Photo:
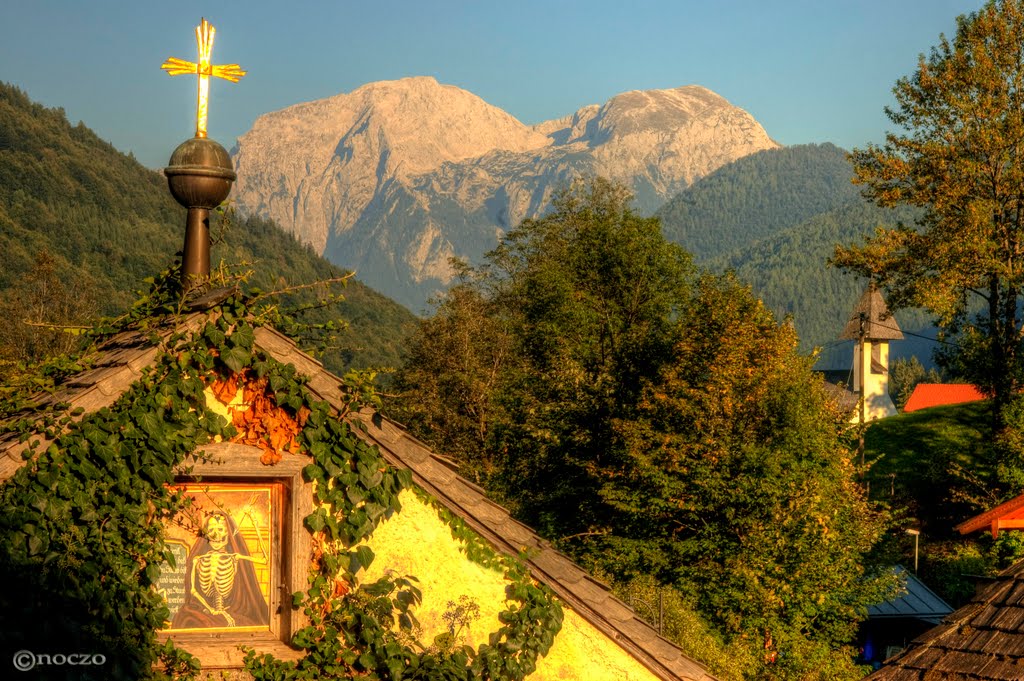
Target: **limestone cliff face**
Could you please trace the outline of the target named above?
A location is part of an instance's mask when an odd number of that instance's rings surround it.
[[[471,93],[426,77],[367,84],[350,93],[295,106],[261,116],[232,152],[238,177],[233,196],[242,212],[269,216],[339,265],[357,269],[361,280],[420,312],[429,296],[451,282],[450,256],[476,258],[495,245],[502,232],[544,211],[553,190],[579,176],[597,174],[621,181],[635,189],[638,210],[649,212],[700,177],[744,155],[777,146],[752,117],[709,90],[696,86],[624,93],[599,106],[587,106],[571,115],[530,127]]]

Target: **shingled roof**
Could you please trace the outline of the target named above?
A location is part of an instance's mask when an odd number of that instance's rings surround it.
[[[1010,681],[1024,678],[1024,561],[1003,572],[968,604],[945,618],[942,623],[921,635],[903,652],[892,658],[879,670],[866,678],[876,681],[970,681],[989,680]]]
[[[663,637],[607,588],[530,529],[512,518],[507,510],[487,498],[484,490],[458,475],[453,463],[407,433],[398,423],[367,410],[348,417],[366,425],[366,429],[355,429],[356,434],[378,447],[390,465],[411,470],[415,482],[500,551],[516,557],[529,548],[525,561],[536,579],[550,587],[565,604],[624,649],[659,678],[668,681],[715,681],[704,666],[685,655],[676,645]],[[158,357],[158,347],[153,335],[131,330],[114,336],[99,347],[90,369],[67,380],[53,395],[41,396],[40,404],[65,403],[70,414],[80,407],[87,413],[112,405]],[[301,351],[290,339],[270,328],[262,327],[255,331],[256,346],[278,361],[291,365],[308,378],[307,388],[337,409],[343,406],[341,379],[327,371],[321,363]],[[23,453],[29,444],[20,442],[17,434],[0,435],[0,483],[10,477],[24,462]],[[199,328],[207,319],[206,313],[196,312],[184,318],[174,329],[168,327],[162,334]]]
[[[858,407],[861,397],[844,386],[825,380],[823,383],[827,398],[834,403],[839,411],[845,413],[851,412]]]
[[[861,296],[838,340],[859,340],[861,336],[862,315],[863,315],[864,337],[869,340],[900,340],[904,337],[894,316],[890,313],[878,288],[872,282]]]

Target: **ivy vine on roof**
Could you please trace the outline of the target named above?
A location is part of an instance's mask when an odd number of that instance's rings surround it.
[[[500,628],[480,647],[422,645],[413,634],[419,593],[414,576],[390,577],[352,590],[356,572],[374,559],[371,550],[361,545],[381,520],[400,509],[399,492],[412,486],[411,473],[388,466],[377,449],[356,436],[352,422],[304,389],[304,377],[255,348],[253,326],[266,322],[237,291],[208,310],[205,322],[193,331],[183,330],[186,311],[172,270],[153,280],[151,290],[123,319],[97,332],[97,338],[128,329],[148,330],[160,345],[159,356],[112,406],[85,415],[55,408],[40,412],[22,410],[31,401],[23,394],[5,396],[3,432],[17,431],[27,444],[25,463],[0,489],[0,579],[6,595],[0,611],[0,647],[38,652],[103,654],[103,667],[74,670],[80,679],[189,679],[199,672],[198,660],[169,641],[160,642],[156,635],[170,614],[156,587],[161,564],[174,559],[163,543],[163,528],[185,509],[189,500],[172,486],[176,469],[197,460],[205,443],[254,437],[252,427],[238,428],[210,409],[204,394],[208,387],[243,384],[262,386],[278,408],[297,425],[286,443],[310,457],[302,475],[313,484],[318,507],[303,522],[314,538],[308,590],[293,595],[294,606],[303,608],[310,623],[291,640],[305,655],[297,661],[283,661],[249,650],[244,665],[256,679],[358,678],[401,679],[522,679],[535,669],[537,658],[549,650],[561,626],[562,610],[549,589],[534,582],[522,561],[479,548],[479,541],[463,541],[469,558],[504,571],[508,584]],[[375,400],[366,378],[352,372],[345,379],[350,411]],[[62,358],[37,373],[62,378],[88,365],[84,358]],[[454,536],[464,536],[467,529],[448,515]],[[286,444],[278,439],[265,452]],[[45,379],[24,382],[37,388]]]

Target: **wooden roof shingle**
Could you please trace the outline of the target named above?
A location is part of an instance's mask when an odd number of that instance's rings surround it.
[[[970,603],[944,618],[943,622],[915,639],[907,649],[887,661],[885,665],[867,678],[876,681],[949,681],[967,679],[974,681],[1024,679],[1024,604],[1020,601],[1024,588],[1024,560],[1002,572],[993,583],[978,593]]]
[[[904,336],[896,320],[889,311],[879,289],[872,282],[859,299],[838,340],[858,340],[861,336],[862,314],[864,337],[869,340],[902,340]]]

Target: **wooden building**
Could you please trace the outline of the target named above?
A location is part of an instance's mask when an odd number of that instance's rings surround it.
[[[1008,681],[1024,678],[1024,560],[1001,572],[990,584],[978,590],[971,602],[942,619],[941,623],[918,636],[906,650],[886,661],[884,666],[867,678],[879,681]],[[962,523],[955,528],[962,534],[988,530],[995,539],[1002,529],[1024,529],[1024,494]]]
[[[888,601],[870,606],[867,620],[861,623],[858,640],[861,653],[859,661],[878,668],[882,662],[904,649],[915,639],[929,629],[940,623],[943,618],[954,610],[914,575],[901,566],[895,566],[894,570],[900,582],[901,588],[899,595]]]
[[[868,677],[873,681],[1010,681],[1024,678],[1024,561],[1001,573],[994,582],[979,592],[970,603],[945,617],[942,623],[917,637],[905,651],[886,661],[885,665]]]
[[[991,532],[993,539],[997,538],[1001,529],[1024,529],[1024,495],[1020,495],[985,512],[967,520],[953,528],[964,535],[987,530]]]
[[[365,409],[345,415],[352,432],[377,451],[392,469],[407,470],[413,484],[400,493],[401,511],[381,519],[359,555],[371,557],[357,573],[357,583],[336,585],[353,592],[387,572],[416,576],[423,599],[414,609],[426,644],[449,631],[460,645],[479,646],[498,639],[509,596],[509,574],[471,557],[482,549],[523,564],[534,582],[551,590],[564,615],[559,633],[528,679],[711,681],[708,671],[663,637],[607,588],[488,498],[481,489],[460,476],[452,463],[412,437],[399,424]],[[291,446],[267,457],[267,443],[249,443],[241,435],[233,440],[203,444],[203,456],[191,467],[178,469],[173,484],[193,496],[203,529],[164,539],[177,560],[164,564],[158,587],[172,606],[165,636],[200,659],[204,670],[221,678],[244,678],[241,645],[288,662],[303,658],[291,639],[308,622],[290,596],[309,588],[309,564],[318,550],[316,484],[304,472],[309,456]],[[183,363],[222,313],[217,296],[192,311],[144,330],[129,330],[108,338],[88,362],[89,369],[69,378],[38,402],[38,409],[55,406],[81,423],[107,410],[130,409],[126,395],[152,379],[149,369],[168,358],[168,338],[185,337],[173,351]],[[340,380],[283,335],[265,326],[253,329],[252,354],[294,369],[311,399],[329,405],[331,414],[346,414],[347,398]],[[13,432],[0,436],[0,484],[18,476],[34,476],[34,459],[47,451],[47,436],[30,451],[30,441]],[[275,398],[272,388],[262,395],[221,385],[204,393],[208,405],[230,416],[254,408],[255,400]],[[224,580],[224,555],[234,560],[228,586],[219,592],[202,580]],[[452,612],[472,613],[455,632]],[[231,606],[227,602],[242,591],[246,602]],[[373,478],[380,471],[359,469],[358,475]],[[59,450],[45,454],[59,459]]]

